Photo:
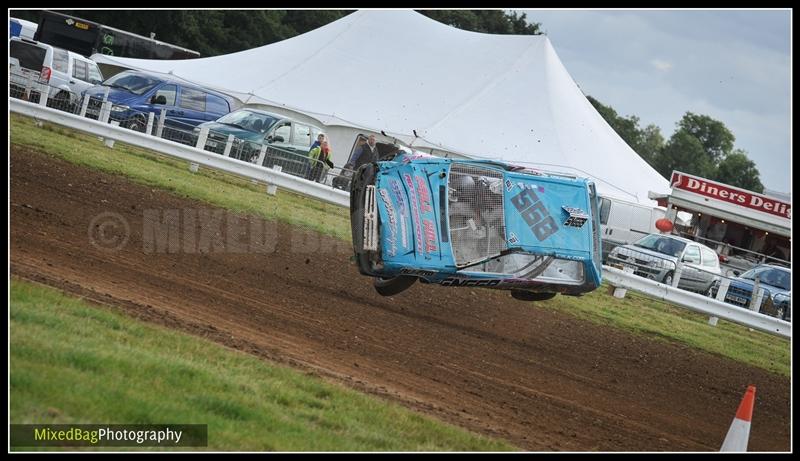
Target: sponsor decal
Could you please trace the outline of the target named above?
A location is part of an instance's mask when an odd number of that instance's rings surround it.
[[[510,237],[507,242],[513,245],[518,243],[519,241],[519,240],[515,233],[511,232],[510,235]]]
[[[396,255],[397,247],[397,219],[395,213],[394,207],[389,197],[389,192],[385,189],[380,189],[379,194],[382,200],[388,217],[390,234],[387,238],[388,247],[387,249],[387,253],[390,257],[394,257]]]
[[[427,213],[432,211],[432,204],[431,200],[430,191],[426,182],[425,179],[419,176],[415,176],[416,181],[417,185],[417,191],[419,195],[420,205],[422,213]]]
[[[543,202],[539,198],[533,190],[529,188],[525,188],[510,200],[538,240],[542,241],[559,231],[557,223],[549,213]]]
[[[416,269],[402,268],[400,271],[401,274],[408,275],[428,277],[434,276],[438,271]]]
[[[505,182],[506,189],[509,193],[512,190],[514,185],[512,181],[508,179],[506,179]]]
[[[672,187],[703,196],[726,202],[784,218],[791,219],[791,204],[753,192],[747,191],[706,179],[673,171],[671,182]]]
[[[483,287],[496,286],[502,282],[502,279],[473,280],[468,279],[452,278],[446,278],[439,283],[443,286],[468,287]]]
[[[568,214],[568,218],[564,223],[565,226],[581,228],[589,218],[588,214],[581,209],[572,207],[562,206],[562,209]]]
[[[390,187],[395,197],[395,199],[398,205],[398,211],[400,215],[400,222],[401,240],[403,248],[408,248],[408,233],[405,219],[408,215],[407,207],[405,201],[405,199],[400,182],[394,179],[389,180]]]
[[[408,189],[409,201],[410,201],[413,225],[417,251],[418,254],[423,254],[423,245],[421,221],[418,204],[417,194],[414,187],[414,183],[410,175],[406,173],[403,178]]]
[[[425,237],[425,249],[427,253],[436,252],[437,249],[436,227],[434,222],[428,219],[423,219],[423,226]]]

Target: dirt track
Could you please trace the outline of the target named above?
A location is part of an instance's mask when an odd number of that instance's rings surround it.
[[[749,447],[750,451],[789,451],[790,389],[789,379],[682,346],[648,340],[515,300],[501,292],[419,285],[393,298],[380,298],[351,263],[348,247],[327,238],[249,216],[238,216],[247,229],[254,225],[278,236],[274,252],[237,254],[226,238],[226,225],[211,233],[198,231],[195,243],[182,237],[181,243],[194,252],[150,251],[159,241],[147,216],[167,210],[212,210],[207,205],[11,146],[11,273],[121,308],[128,314],[184,331],[384,397],[474,431],[500,437],[531,451],[718,451],[747,384],[757,385],[757,397]],[[112,245],[114,226],[101,228],[110,211],[126,220],[131,233],[119,251],[108,251],[92,244]],[[198,248],[214,249],[226,244],[227,252],[198,252]],[[180,232],[196,227],[184,222]]]

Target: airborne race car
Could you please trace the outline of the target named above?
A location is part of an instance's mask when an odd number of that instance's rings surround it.
[[[355,173],[351,186],[350,209],[355,259],[361,274],[374,277],[374,286],[381,295],[390,296],[405,290],[417,280],[449,286],[485,287],[510,290],[514,298],[531,301],[550,299],[558,293],[577,295],[597,289],[601,282],[601,247],[599,233],[600,225],[594,184],[585,179],[535,171],[494,161],[447,159],[401,151],[391,159],[364,165]]]

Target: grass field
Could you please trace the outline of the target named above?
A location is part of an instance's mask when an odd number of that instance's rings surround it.
[[[10,290],[11,349],[10,406],[12,423],[58,424],[76,423],[97,424],[127,423],[132,424],[208,424],[208,450],[231,451],[503,451],[516,449],[504,442],[482,437],[418,414],[404,408],[286,368],[274,366],[252,356],[192,336],[145,324],[102,306],[92,305],[48,287],[13,279]]]
[[[196,174],[190,173],[186,162],[172,160],[145,150],[117,143],[114,149],[108,149],[95,137],[46,124],[44,128],[37,128],[30,118],[11,115],[11,144],[27,147],[88,167],[129,177],[136,182],[163,189],[217,206],[254,214],[317,230],[344,240],[350,241],[349,218],[346,210],[280,191],[276,196],[267,196],[262,186],[256,186],[248,181],[204,170]],[[721,320],[715,328],[707,324],[707,317],[629,292],[625,299],[612,298],[604,287],[580,298],[562,296],[537,304],[597,323],[609,325],[651,338],[677,342],[788,376],[790,372],[790,341]]]

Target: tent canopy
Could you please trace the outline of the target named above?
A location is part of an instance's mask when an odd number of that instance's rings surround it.
[[[654,205],[647,192],[668,193],[669,182],[648,165],[606,123],[570,77],[546,36],[496,35],[468,32],[442,24],[410,10],[361,10],[305,34],[262,47],[216,57],[168,61],[92,56],[98,62],[130,68],[168,73],[227,93],[247,103],[284,107],[313,117],[326,125],[340,125],[385,132],[417,147],[431,147],[472,157],[498,159],[546,170],[558,171],[594,179],[601,194],[639,203]]]

